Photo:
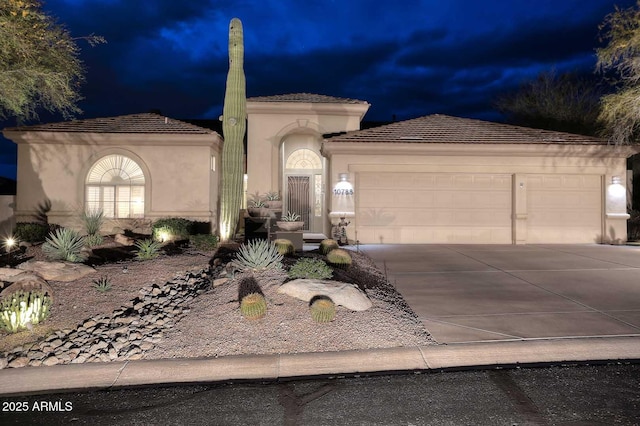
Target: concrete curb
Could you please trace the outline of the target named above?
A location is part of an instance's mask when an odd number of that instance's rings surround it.
[[[0,395],[7,396],[146,385],[225,381],[246,379],[267,380],[296,377],[369,373],[392,371],[405,371],[539,363],[617,360],[640,360],[640,337],[603,337],[547,340],[538,340],[439,345],[416,347],[292,354],[230,356],[217,358],[197,358],[131,361],[127,362],[75,364],[46,367],[27,367],[0,370]]]

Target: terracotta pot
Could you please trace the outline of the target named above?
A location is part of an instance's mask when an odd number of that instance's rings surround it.
[[[268,208],[260,208],[248,207],[247,210],[250,216],[253,217],[269,217],[270,213]]]
[[[265,202],[270,209],[282,209],[283,200],[267,200]]]
[[[278,227],[279,228],[284,231],[297,231],[302,229],[304,225],[304,221],[287,222],[289,221],[277,221],[276,223]]]

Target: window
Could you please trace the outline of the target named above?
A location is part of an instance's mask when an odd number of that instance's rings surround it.
[[[107,218],[144,218],[144,205],[145,177],[139,165],[129,158],[121,155],[109,155],[102,158],[93,165],[89,171],[86,181],[86,211],[102,210]]]
[[[286,169],[322,169],[322,162],[320,156],[313,151],[309,149],[298,149],[290,154],[286,162]]]

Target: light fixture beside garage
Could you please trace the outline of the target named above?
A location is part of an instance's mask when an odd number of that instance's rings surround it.
[[[622,180],[620,176],[615,175],[611,177],[611,184],[607,186],[606,201],[606,208],[608,216],[619,215],[626,215],[626,188],[622,184]]]
[[[337,196],[342,195],[354,195],[353,185],[348,181],[348,173],[339,173],[339,179],[338,183],[334,187],[333,194]]]

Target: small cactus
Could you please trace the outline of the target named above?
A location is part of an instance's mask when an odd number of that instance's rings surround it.
[[[331,251],[340,247],[336,240],[330,239],[325,239],[320,242],[319,250],[321,254],[325,255],[329,253]]]
[[[295,249],[294,245],[293,244],[290,240],[286,239],[275,239],[274,243],[278,252],[279,253],[284,256],[287,255],[294,253]]]
[[[330,264],[342,267],[347,267],[352,264],[352,260],[350,254],[346,250],[340,249],[334,249],[327,254],[327,260]]]
[[[27,329],[44,321],[49,315],[49,311],[51,304],[51,298],[42,292],[38,291],[30,292],[18,291],[0,300],[0,327],[11,333],[15,333],[22,330]]]
[[[325,296],[318,296],[312,300],[310,307],[311,316],[313,320],[319,323],[325,323],[333,321],[335,319],[336,311],[336,307],[334,302],[329,298]]]
[[[242,314],[246,319],[250,320],[254,320],[259,319],[265,316],[267,308],[266,301],[263,295],[259,293],[252,293],[243,297],[240,303],[240,310]]]

